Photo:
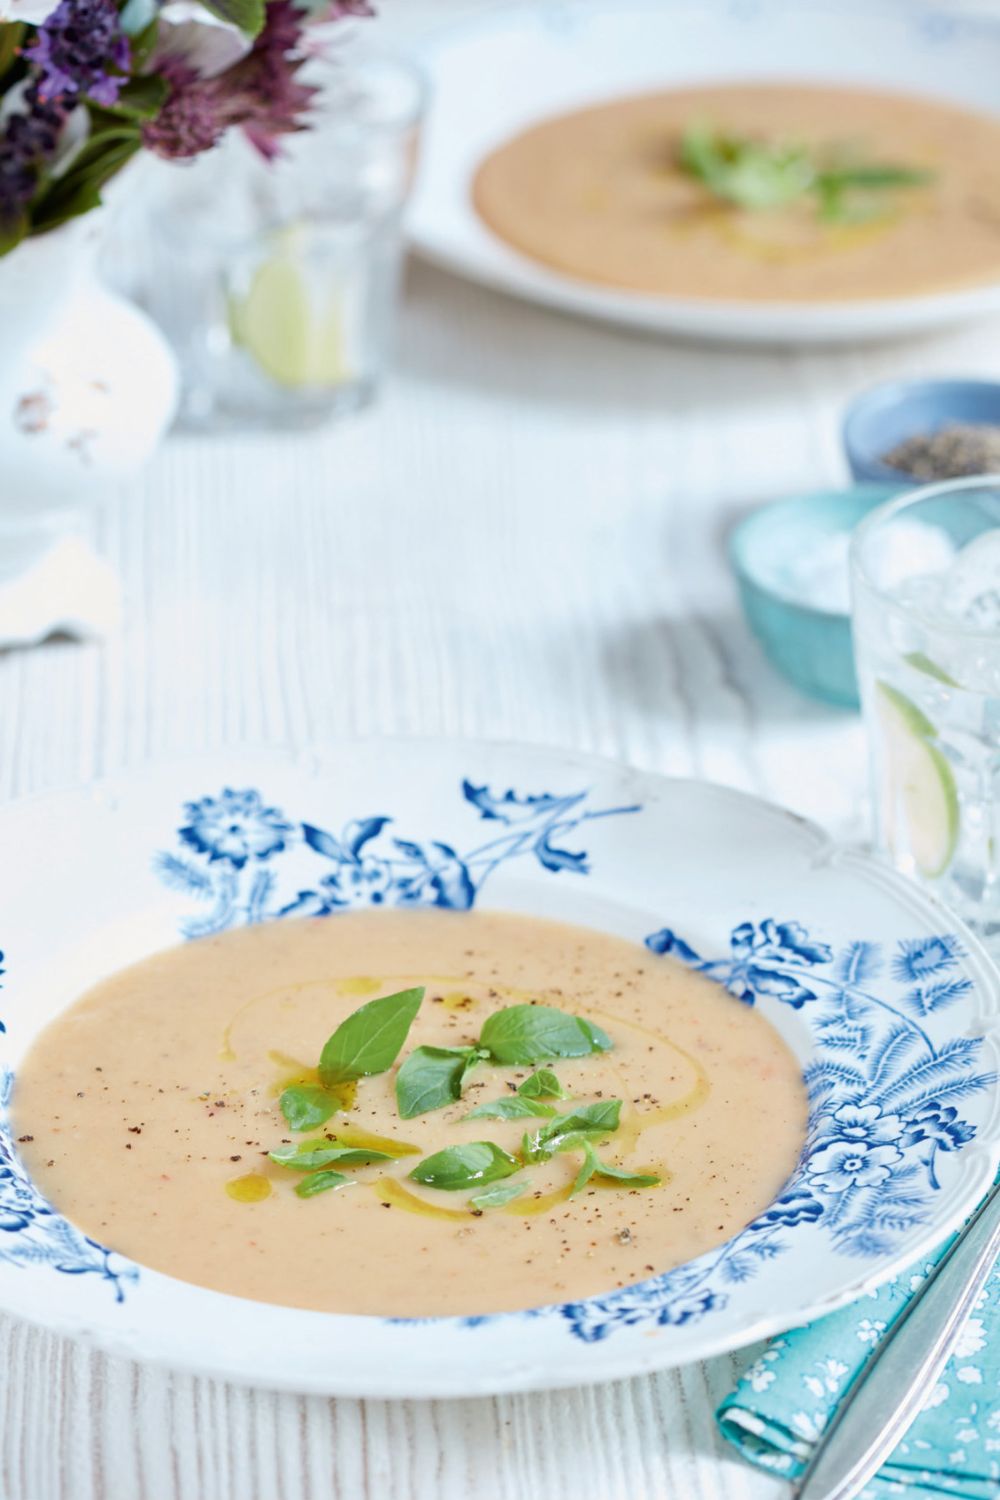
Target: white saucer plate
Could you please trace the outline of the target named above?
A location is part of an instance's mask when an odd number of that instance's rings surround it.
[[[646,944],[651,964],[672,957],[706,972],[768,1017],[801,1060],[813,1099],[801,1165],[774,1204],[727,1244],[676,1270],[583,1302],[492,1316],[411,1321],[305,1312],[228,1297],[137,1266],[82,1234],[46,1203],[25,1173],[7,1122],[0,1123],[0,1308],[122,1355],[249,1383],[314,1392],[385,1397],[478,1394],[599,1382],[698,1359],[804,1322],[848,1302],[897,1273],[951,1231],[992,1182],[1000,1154],[1000,974],[945,908],[864,854],[833,845],[816,826],[743,794],[547,749],[435,741],[376,741],[303,754],[243,750],[155,767],[142,774],[5,807],[0,813],[0,1005],[5,1101],[31,1039],[95,980],[166,945],[249,922],[377,904],[504,908],[590,926]]]
[[[546,0],[536,5],[502,5],[432,36],[422,54],[434,93],[409,231],[419,254],[474,281],[565,311],[651,331],[701,340],[772,345],[852,342],[914,334],[1000,312],[1000,276],[995,284],[925,295],[840,302],[730,302],[659,297],[585,283],[546,267],[513,250],[482,223],[472,207],[469,184],[486,154],[534,122],[586,105],[659,88],[736,80],[812,80],[925,94],[993,114],[1000,112],[1000,17],[972,4],[928,5],[922,0],[632,0],[618,7],[581,0]]]

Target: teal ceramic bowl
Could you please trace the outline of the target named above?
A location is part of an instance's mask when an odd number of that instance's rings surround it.
[[[804,694],[827,703],[850,708],[859,707],[847,589],[847,539],[857,523],[874,508],[899,492],[900,486],[868,484],[847,490],[818,492],[774,502],[752,513],[735,527],[729,537],[729,552],[746,618],[772,664]]]

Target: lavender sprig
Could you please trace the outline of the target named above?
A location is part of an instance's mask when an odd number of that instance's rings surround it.
[[[42,101],[70,100],[86,97],[103,106],[115,105],[131,59],[129,43],[121,28],[118,10],[113,0],[62,0],[39,31],[31,47],[25,49],[24,58],[40,70],[37,86]]]

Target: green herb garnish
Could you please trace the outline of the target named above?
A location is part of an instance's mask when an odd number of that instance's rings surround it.
[[[396,1079],[397,1108],[404,1120],[443,1107],[460,1099],[469,1071],[483,1061],[507,1066],[530,1065],[543,1060],[580,1057],[611,1049],[612,1042],[605,1032],[585,1019],[548,1006],[521,1004],[499,1010],[485,1020],[478,1043],[463,1048],[419,1047],[403,1062]],[[543,1070],[525,1081],[518,1093],[531,1097],[545,1093],[552,1097],[566,1097],[552,1070]]]
[[[568,1098],[552,1069],[542,1067],[523,1080],[515,1093],[477,1106],[464,1118],[539,1119],[545,1123],[525,1135],[517,1157],[489,1140],[449,1146],[421,1160],[409,1175],[413,1181],[445,1192],[484,1188],[469,1198],[473,1211],[502,1206],[528,1190],[529,1182],[506,1183],[529,1163],[549,1160],[556,1152],[584,1151],[584,1162],[573,1186],[576,1193],[596,1174],[640,1186],[653,1186],[660,1180],[650,1174],[630,1173],[600,1162],[592,1145],[618,1129],[621,1100],[605,1100],[577,1106],[561,1115],[545,1100]],[[562,1058],[576,1058],[610,1050],[613,1041],[598,1025],[550,1006],[521,1004],[498,1010],[485,1021],[478,1043],[459,1048],[420,1046],[400,1066],[395,1083],[400,1117],[410,1118],[460,1100],[466,1075],[482,1061],[514,1067]],[[371,1001],[349,1016],[326,1041],[319,1064],[320,1085],[292,1084],[281,1093],[280,1107],[290,1127],[300,1132],[323,1126],[344,1103],[337,1086],[388,1070],[398,1057],[426,991],[421,986]],[[305,1174],[294,1190],[304,1199],[355,1182],[338,1169],[392,1160],[392,1153],[377,1147],[343,1144],[333,1134],[279,1147],[268,1154],[277,1165]]]
[[[697,180],[716,197],[747,210],[767,210],[810,198],[814,199],[819,218],[831,222],[869,217],[872,210],[880,211],[886,192],[925,185],[934,178],[931,172],[890,163],[866,163],[847,159],[843,153],[813,151],[801,144],[760,140],[719,131],[701,123],[688,127],[682,136],[677,160],[682,170]]]
[[[291,1085],[282,1092],[279,1103],[282,1112],[290,1128],[296,1131],[304,1131],[324,1125],[335,1112],[343,1107],[343,1101],[336,1095],[319,1086],[311,1085]]]
[[[591,1142],[585,1139],[581,1144],[584,1155],[584,1161],[572,1187],[571,1197],[582,1190],[592,1178],[596,1176],[623,1182],[635,1188],[658,1186],[661,1180],[658,1175],[649,1173],[635,1173],[600,1160]]]
[[[520,1182],[510,1181],[501,1182],[470,1197],[469,1202],[471,1208],[481,1210],[503,1206],[524,1194],[530,1187],[530,1182],[526,1179]]]
[[[396,1079],[397,1107],[401,1118],[408,1119],[442,1107],[460,1098],[465,1078],[483,1055],[478,1047],[450,1048],[422,1046],[415,1049],[402,1064]]]
[[[379,1150],[339,1145],[335,1142],[304,1141],[293,1145],[279,1148],[269,1153],[270,1160],[281,1166],[298,1171],[311,1172],[335,1163],[345,1166],[357,1166],[394,1159],[389,1153]]]
[[[295,1193],[302,1198],[308,1198],[333,1189],[338,1189],[354,1184],[357,1180],[333,1170],[314,1171],[295,1186]]]
[[[603,1030],[583,1018],[546,1006],[525,1003],[505,1008],[492,1014],[485,1022],[480,1037],[480,1045],[495,1063],[507,1065],[528,1065],[556,1059],[576,1058],[612,1049],[612,1041]]]
[[[602,1138],[614,1133],[618,1127],[621,1107],[621,1100],[609,1100],[581,1106],[569,1113],[557,1116],[532,1134],[526,1134],[522,1141],[521,1155],[526,1162],[546,1161],[557,1152],[576,1150],[593,1138]]]
[[[482,1103],[469,1112],[464,1119],[493,1118],[505,1120],[533,1117],[551,1118],[557,1114],[555,1108],[540,1101],[516,1095]]]
[[[492,1142],[475,1142],[445,1148],[421,1161],[409,1174],[411,1179],[423,1185],[447,1191],[457,1191],[507,1178],[520,1170],[522,1163]]]
[[[543,1068],[533,1073],[520,1084],[517,1091],[519,1095],[528,1098],[564,1098],[568,1097],[560,1081],[554,1072],[549,1069]]]
[[[322,1050],[319,1066],[320,1083],[327,1088],[346,1082],[384,1072],[394,1063],[402,1047],[425,994],[423,986],[373,1000],[352,1013],[331,1035]]]

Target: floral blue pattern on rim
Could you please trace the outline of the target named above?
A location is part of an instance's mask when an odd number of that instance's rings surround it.
[[[657,955],[669,955],[724,985],[736,998],[752,1006],[765,997],[806,1012],[816,1051],[803,1072],[811,1100],[807,1136],[798,1168],[776,1202],[721,1248],[662,1276],[614,1294],[556,1309],[586,1342],[604,1338],[616,1327],[647,1321],[660,1325],[683,1324],[725,1304],[728,1285],[749,1280],[763,1264],[788,1249],[788,1232],[824,1235],[838,1252],[863,1259],[883,1256],[926,1219],[929,1196],[940,1188],[935,1162],[939,1153],[960,1151],[974,1136],[975,1128],[959,1117],[959,1102],[993,1084],[997,1075],[978,1069],[982,1038],[957,1038],[936,1047],[921,1022],[969,992],[971,981],[955,973],[962,951],[955,935],[943,934],[899,941],[888,965],[881,944],[856,940],[835,954],[827,944],[815,941],[800,923],[767,921],[734,928],[727,958],[705,959],[668,927],[647,936],[646,946]],[[891,999],[870,987],[888,973],[902,992]]]
[[[813,1054],[805,1072],[811,1103],[806,1146],[794,1176],[774,1204],[724,1246],[663,1275],[587,1301],[533,1310],[525,1316],[559,1316],[583,1342],[597,1342],[621,1328],[642,1324],[680,1327],[726,1305],[730,1291],[788,1248],[788,1235],[823,1235],[842,1254],[868,1259],[884,1255],[923,1220],[938,1183],[938,1154],[960,1151],[974,1136],[974,1126],[959,1116],[960,1102],[995,1081],[978,1063],[982,1038],[957,1038],[935,1046],[924,1023],[969,992],[972,982],[958,971],[963,952],[954,934],[900,940],[888,960],[878,943],[858,939],[836,953],[797,922],[768,920],[734,927],[727,956],[708,960],[667,927],[645,938],[650,952],[671,956],[722,984],[743,1003],[780,1002],[800,1013],[813,1041]],[[586,790],[564,795],[499,793],[466,780],[462,797],[497,832],[463,854],[444,841],[415,842],[388,833],[393,819],[383,815],[356,819],[334,834],[308,822],[294,823],[253,789],[223,791],[186,803],[178,851],[157,854],[155,868],[164,882],[209,907],[180,925],[188,938],[284,916],[319,915],[377,905],[471,909],[493,871],[514,858],[531,858],[549,873],[589,873],[588,854],[566,843],[587,821],[641,811],[637,805],[589,810]],[[17,1160],[6,1115],[12,1075],[0,1081],[0,1260],[19,1265],[44,1264],[68,1274],[96,1272],[112,1283],[117,1300],[139,1271],[62,1220],[37,1192]],[[311,879],[280,890],[276,858],[296,847],[316,862]],[[470,1329],[493,1318],[459,1319]]]
[[[564,847],[564,839],[588,821],[640,811],[636,805],[595,810],[583,807],[589,793],[520,795],[509,789],[501,795],[465,780],[460,790],[482,821],[500,824],[502,831],[463,854],[441,840],[418,842],[389,834],[393,819],[383,814],[352,820],[337,835],[307,822],[292,824],[256,791],[224,789],[219,795],[187,803],[179,837],[186,851],[157,855],[156,868],[164,882],[211,906],[206,914],[182,922],[185,937],[203,936],[239,924],[287,916],[321,916],[343,910],[377,906],[472,909],[485,882],[500,865],[521,856],[533,857],[547,872],[589,873],[587,852]],[[267,862],[297,843],[321,860],[310,885],[277,896],[277,875]]]

